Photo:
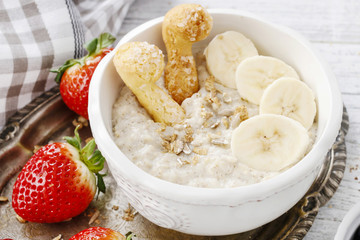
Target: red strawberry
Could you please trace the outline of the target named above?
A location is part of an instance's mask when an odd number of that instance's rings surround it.
[[[95,150],[96,145],[94,140],[89,141],[84,148],[81,148],[81,143],[79,135],[76,127],[75,132],[75,137],[65,137],[66,143],[57,142],[48,144],[37,151],[24,166],[17,179],[13,188],[12,205],[16,213],[25,220],[33,222],[45,223],[60,222],[76,216],[83,212],[88,206],[94,197],[97,188],[102,192],[105,192],[105,187],[102,176],[99,172],[103,169],[104,163],[104,159],[99,150]],[[97,186],[95,176],[97,176]]]
[[[96,227],[91,227],[80,232],[69,239],[70,240],[131,240],[133,235],[134,234],[130,233],[126,234],[126,238],[121,234],[113,230],[108,228]]]
[[[84,46],[88,51],[87,55],[80,59],[70,59],[66,61],[64,65],[57,69],[52,69],[51,72],[57,73],[55,81],[60,84],[60,93],[64,102],[71,110],[88,119],[88,114],[87,110],[88,104],[88,94],[90,82],[93,74],[97,66],[104,56],[111,52],[112,48],[106,48],[115,41],[115,38],[111,35],[107,33],[102,33],[99,38],[95,38]]]

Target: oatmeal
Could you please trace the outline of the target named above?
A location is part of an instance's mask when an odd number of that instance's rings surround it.
[[[241,122],[258,114],[259,106],[242,99],[236,89],[226,87],[214,81],[213,77],[207,72],[205,60],[200,57],[197,63],[197,67],[200,90],[189,98],[185,99],[181,105],[187,115],[183,123],[170,126],[155,122],[147,112],[139,103],[133,93],[125,85],[121,90],[113,108],[113,132],[116,143],[125,155],[139,167],[153,176],[175,183],[197,187],[226,188],[252,184],[259,182],[277,175],[279,171],[259,171],[239,162],[233,155],[230,147],[232,132]],[[316,124],[309,130],[313,142],[315,136]],[[165,90],[163,77],[156,83]]]

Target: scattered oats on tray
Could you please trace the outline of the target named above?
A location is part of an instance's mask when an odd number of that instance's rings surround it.
[[[0,202],[8,202],[9,201],[8,197],[4,196],[0,196]]]
[[[26,223],[27,221],[23,219],[23,218],[18,215],[16,215],[16,219],[21,223]]]
[[[96,221],[100,214],[100,211],[97,209],[95,209],[95,210],[92,214],[90,219],[88,223],[90,225],[92,224]]]
[[[124,210],[124,215],[123,213],[122,219],[126,221],[133,221],[135,216],[137,213],[137,211],[129,204],[128,203],[128,208]]]
[[[52,239],[53,240],[61,240],[62,239],[62,235],[60,233],[59,235]]]

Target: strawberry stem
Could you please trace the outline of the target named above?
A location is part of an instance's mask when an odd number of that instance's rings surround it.
[[[111,45],[116,39],[115,37],[108,33],[103,33],[98,37],[100,38],[95,38],[87,43],[84,44],[84,48],[88,51],[88,54],[80,59],[70,59],[65,62],[62,66],[57,69],[51,69],[50,72],[58,73],[57,74],[55,78],[55,82],[59,84],[61,80],[62,76],[67,69],[75,65],[76,64],[80,64],[82,67],[85,63],[87,58],[99,54],[102,50],[102,49],[107,47]]]
[[[71,145],[80,151],[81,147],[81,141],[80,137],[78,133],[78,130],[79,126],[77,126],[74,131],[74,137],[65,136],[64,139],[65,140]]]
[[[106,189],[105,182],[104,184],[103,176],[106,176],[106,174],[102,174],[98,173],[104,168],[105,159],[102,155],[100,151],[97,149],[95,151],[96,145],[95,140],[93,139],[86,144],[84,148],[81,148],[81,140],[78,131],[79,126],[77,126],[74,131],[74,137],[65,136],[64,138],[67,142],[78,150],[80,155],[80,159],[88,168],[88,169],[96,175],[97,178],[98,196],[100,192],[101,192],[105,193]]]
[[[136,237],[136,235],[130,231],[131,232],[129,232],[125,234],[126,240],[132,240],[132,237]]]

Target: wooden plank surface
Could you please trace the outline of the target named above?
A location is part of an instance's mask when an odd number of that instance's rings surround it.
[[[310,231],[306,236],[304,240],[326,240],[333,239],[337,229],[344,216],[354,204],[360,201],[360,145],[360,18],[360,0],[300,0],[296,1],[280,0],[212,0],[202,1],[174,0],[170,1],[158,0],[137,0],[131,7],[118,36],[122,36],[135,27],[153,18],[163,16],[171,7],[183,3],[198,3],[210,8],[232,8],[251,12],[269,21],[289,27],[304,35],[309,41],[313,43],[323,57],[329,64],[336,76],[343,95],[343,99],[350,115],[350,129],[346,139],[348,155],[346,168],[344,177],[339,188],[329,203],[322,207]]]

